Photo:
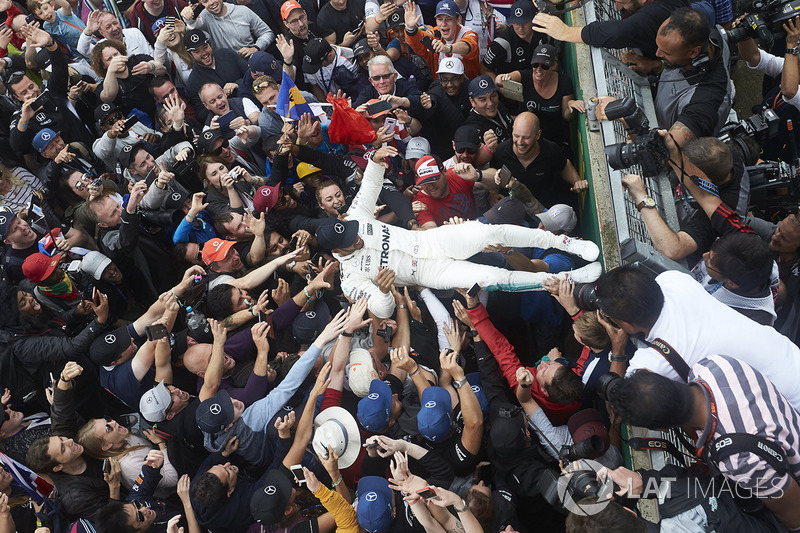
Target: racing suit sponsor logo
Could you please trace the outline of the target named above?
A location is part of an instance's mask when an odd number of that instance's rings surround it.
[[[379,265],[382,269],[388,267],[389,261],[389,247],[390,231],[388,227],[382,225],[381,230],[381,248]]]

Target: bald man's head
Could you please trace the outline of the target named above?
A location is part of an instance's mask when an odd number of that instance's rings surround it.
[[[535,150],[541,134],[540,127],[540,120],[534,113],[528,112],[523,112],[517,116],[513,124],[512,139],[515,153],[519,156],[528,156]]]

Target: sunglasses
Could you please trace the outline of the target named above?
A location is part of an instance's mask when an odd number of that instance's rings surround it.
[[[461,149],[455,149],[456,153],[461,154],[465,154],[474,155],[477,151],[469,148],[463,148]]]
[[[270,82],[262,82],[255,86],[254,85],[253,91],[255,94],[259,94],[264,90],[274,85]]]
[[[141,510],[143,506],[142,504],[137,501],[133,501],[131,502],[135,509],[137,522],[142,523],[145,521],[144,515],[143,514]]]
[[[113,420],[111,417],[105,416],[104,419],[106,423],[105,426],[106,433],[110,433],[114,431],[114,429],[110,424]]]
[[[382,80],[388,80],[392,78],[395,74],[396,73],[390,73],[386,74],[370,76],[370,80],[376,82]]]
[[[538,69],[545,70],[545,71],[550,69],[550,66],[544,64],[540,64],[536,63],[537,64],[532,64],[532,69]]]
[[[120,113],[115,114],[110,116],[103,120],[102,124],[107,127],[110,127],[120,120],[124,120],[126,118],[124,114]]]
[[[195,261],[196,261],[201,264],[203,264],[202,256],[202,252],[198,251],[195,256]],[[171,407],[171,404],[170,405]]]
[[[221,155],[223,150],[229,148],[229,144],[228,140],[224,139],[220,147],[213,151],[209,153],[217,156]]]
[[[90,180],[90,178],[87,173],[83,173],[80,177],[78,182],[74,186],[76,190],[80,191],[87,187],[88,187],[88,183]]]

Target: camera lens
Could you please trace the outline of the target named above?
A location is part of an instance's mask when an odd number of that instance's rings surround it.
[[[635,158],[635,143],[619,143],[617,144],[605,147],[605,155],[607,156],[609,165],[614,169],[618,170],[628,168],[636,163]]]
[[[598,378],[597,388],[599,395],[606,400],[609,400],[609,394],[613,394],[614,391],[623,378],[617,374],[612,372],[607,372]]]

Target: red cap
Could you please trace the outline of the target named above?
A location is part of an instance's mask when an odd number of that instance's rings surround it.
[[[300,3],[296,0],[288,0],[283,3],[280,10],[281,14],[281,18],[285,21],[289,16],[292,10],[297,9],[303,9]]]
[[[603,443],[603,451],[592,457],[587,458],[593,459],[605,453],[610,444],[610,440],[607,428],[604,426],[602,417],[597,409],[592,408],[588,408],[577,412],[568,421],[568,428],[574,443],[578,443],[590,438],[595,435],[599,436]]]
[[[26,258],[22,266],[23,273],[27,279],[34,283],[39,283],[49,277],[57,267],[62,255],[49,256],[40,252],[31,255]]]
[[[437,160],[433,156],[427,155],[418,160],[415,166],[415,171],[417,176],[416,185],[420,186],[429,183],[435,182],[442,173]]]
[[[218,238],[214,238],[209,240],[204,244],[202,254],[203,261],[207,266],[214,262],[224,260],[228,252],[235,242]]]
[[[268,214],[271,209],[277,204],[280,198],[280,188],[279,184],[274,186],[263,186],[259,188],[253,198],[253,205],[256,212]]]

